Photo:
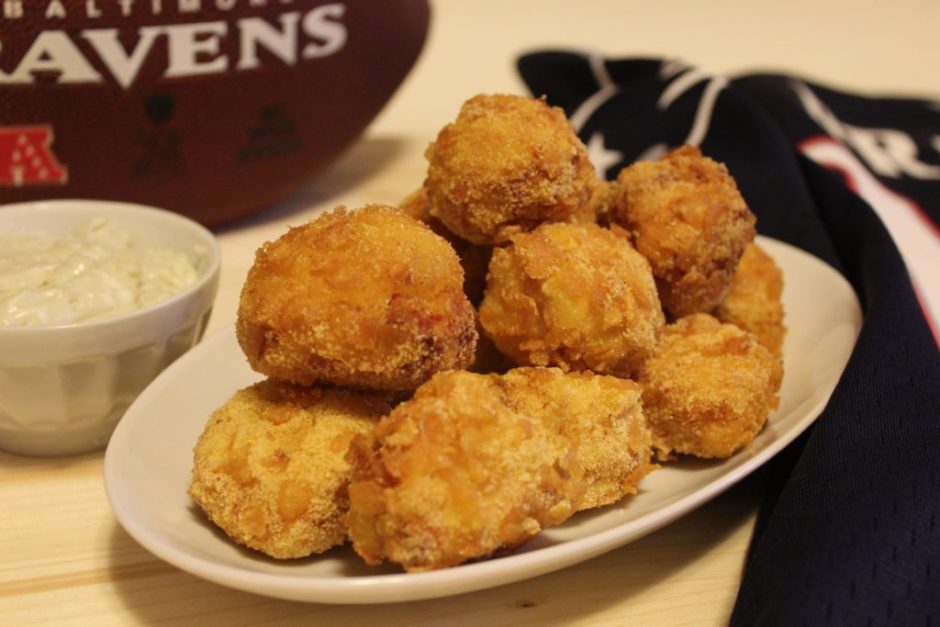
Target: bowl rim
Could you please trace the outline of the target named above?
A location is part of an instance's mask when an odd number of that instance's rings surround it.
[[[107,211],[132,216],[136,214],[145,215],[196,234],[202,240],[201,244],[206,246],[205,263],[203,268],[197,268],[199,275],[196,281],[185,289],[167,298],[132,311],[62,324],[26,326],[14,326],[0,325],[0,337],[39,335],[43,334],[92,333],[103,328],[129,324],[158,310],[169,307],[200,292],[208,287],[215,293],[221,268],[221,252],[217,238],[207,227],[188,217],[160,207],[128,202],[79,198],[69,199],[56,199],[0,204],[0,213],[11,210],[26,214],[38,212],[49,214],[87,214],[89,219],[95,218],[94,209],[104,207]],[[115,218],[119,225],[127,228],[127,224],[122,224]]]

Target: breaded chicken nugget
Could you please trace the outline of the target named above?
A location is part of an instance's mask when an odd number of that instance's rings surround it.
[[[556,368],[516,368],[501,377],[509,403],[519,412],[539,418],[565,442],[573,443],[583,474],[580,481],[585,489],[578,508],[582,510],[614,503],[629,494],[635,494],[640,480],[657,466],[651,463],[652,437],[642,410],[641,387],[633,381],[587,372],[564,373]]]
[[[674,452],[706,458],[726,458],[749,443],[763,427],[769,415],[779,404],[778,394],[783,374],[781,363],[754,336],[730,324],[723,324],[708,314],[693,314],[666,326],[655,355],[647,360],[640,373],[639,380],[643,387],[644,412],[653,432],[654,447],[665,457]]]
[[[542,225],[529,233],[516,234],[508,247],[495,249],[491,260],[486,291],[479,312],[481,326],[500,350],[520,365],[558,366],[565,370],[589,370],[621,376],[630,376],[653,351],[664,319],[649,264],[631,245],[626,234],[616,226],[611,230],[590,224],[551,223]]]
[[[512,95],[477,95],[464,103],[456,120],[444,127],[426,151],[429,167],[425,183],[428,193],[431,214],[462,238],[478,244],[495,244],[506,242],[513,233],[530,230],[542,222],[566,220],[589,201],[596,175],[585,148],[560,108],[548,106],[544,100]]]
[[[464,290],[472,304],[476,307],[481,302],[485,286],[487,270],[493,247],[474,244],[454,234],[437,219],[430,215],[427,193],[426,187],[422,187],[410,194],[399,204],[399,208],[409,215],[427,224],[436,233],[448,241],[459,256],[461,265],[464,271]]]
[[[349,443],[356,435],[370,432],[380,417],[392,409],[389,393],[372,393],[298,387],[287,383],[266,380],[239,391],[211,416],[195,448],[190,496],[224,532],[236,542],[276,558],[297,558],[321,552],[346,540],[346,531],[341,519],[349,505],[346,490],[351,470],[345,458]]]
[[[739,259],[746,245],[754,239],[756,218],[749,209],[725,166],[703,156],[697,147],[683,146],[665,155],[658,162],[637,162],[623,169],[617,179],[619,191],[613,207],[612,220],[630,230],[636,249],[650,261],[664,309],[675,319],[691,313],[709,312],[722,301],[728,290]]]
[[[597,180],[587,205],[574,216],[573,222],[593,222],[606,227],[611,224],[611,215],[619,194],[619,188],[616,181]]]
[[[777,357],[782,356],[782,346],[786,331],[782,301],[783,277],[782,272],[771,257],[756,244],[751,242],[745,250],[734,275],[729,293],[712,314],[721,321],[732,324],[753,334]]]
[[[563,522],[576,510],[579,470],[571,445],[559,454],[557,439],[541,421],[511,409],[497,376],[455,371],[438,374],[418,389],[412,399],[401,404],[379,422],[371,437],[358,437],[349,450],[356,471],[350,487],[349,534],[356,552],[370,565],[386,559],[401,565],[408,571],[421,571],[452,566],[524,543],[546,527]]]
[[[252,367],[262,374],[304,385],[319,382],[375,389],[412,390],[439,370],[464,367],[472,361],[477,337],[475,313],[463,291],[463,272],[454,249],[425,225],[392,206],[371,205],[350,213],[341,207],[264,245],[257,253],[241,294],[236,328],[238,340]]]

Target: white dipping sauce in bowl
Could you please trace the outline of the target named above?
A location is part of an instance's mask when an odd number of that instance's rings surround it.
[[[38,326],[67,324],[130,312],[167,299],[181,292],[196,281],[198,273],[190,259],[181,252],[165,248],[138,246],[129,232],[104,218],[99,217],[82,224],[64,236],[40,232],[30,232],[0,235],[0,326]]]

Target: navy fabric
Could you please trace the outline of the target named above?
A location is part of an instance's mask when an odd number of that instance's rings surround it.
[[[708,76],[682,63],[653,59],[607,59],[566,51],[537,51],[519,58],[517,67],[531,92],[564,109],[588,147],[601,150],[608,179],[634,160],[654,157],[681,143],[697,143],[705,154],[727,164],[758,220],[759,232],[800,247],[839,269],[856,290],[864,311],[863,326],[850,361],[826,409],[811,429],[767,465],[768,487],[754,533],[731,623],[735,625],[916,625],[940,627],[940,355],[937,338],[898,249],[878,213],[855,192],[852,177],[819,164],[812,147],[845,146],[868,168],[873,180],[905,198],[926,230],[940,234],[940,106],[925,100],[863,97],[829,89],[791,76],[754,75],[729,78]],[[926,278],[940,281],[939,268]]]

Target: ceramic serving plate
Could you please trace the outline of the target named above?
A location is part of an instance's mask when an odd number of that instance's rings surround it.
[[[566,524],[548,530],[519,549],[495,558],[439,571],[405,574],[393,566],[367,567],[347,546],[304,560],[278,561],[236,546],[211,524],[187,495],[192,470],[192,450],[211,412],[229,399],[234,392],[260,378],[247,365],[231,328],[215,334],[171,366],[144,391],[123,417],[109,444],[105,459],[105,486],[114,514],[129,534],[153,554],[194,575],[237,589],[286,599],[327,603],[385,603],[437,597],[498,586],[562,568],[616,548],[669,523],[730,487],[770,459],[802,432],[819,416],[845,367],[861,325],[861,311],[853,290],[837,272],[811,255],[774,240],[759,237],[758,242],[778,263],[785,275],[784,303],[788,330],[785,345],[785,371],[780,406],[751,445],[728,460],[713,463],[690,461],[668,464],[643,480],[640,493],[608,507],[575,515]]]

